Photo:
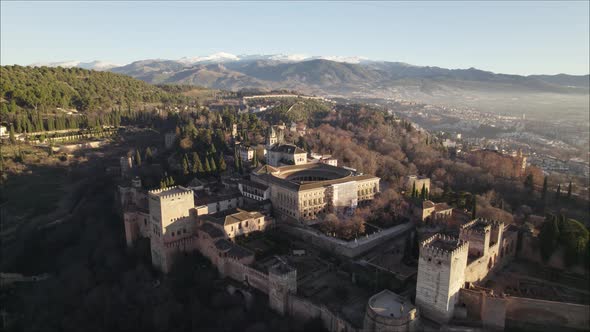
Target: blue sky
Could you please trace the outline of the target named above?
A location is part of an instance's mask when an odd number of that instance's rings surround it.
[[[332,56],[363,56],[377,60],[400,61],[418,65],[428,65],[449,68],[466,68],[473,67],[496,72],[521,74],[556,73],[585,74],[589,73],[589,2],[462,2],[255,2],[249,1],[220,3],[211,2],[9,2],[2,0],[1,5],[1,63],[26,65],[31,63],[76,60],[84,61],[101,60],[122,64],[137,60],[157,58],[174,59],[224,52],[235,54],[263,54],[286,53]]]

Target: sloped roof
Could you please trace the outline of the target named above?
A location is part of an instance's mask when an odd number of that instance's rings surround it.
[[[445,203],[437,203],[433,206],[435,207],[435,211],[442,211],[452,209],[452,208]]]
[[[273,146],[270,150],[274,152],[278,152],[291,154],[295,154],[306,153],[306,151],[294,145],[288,144],[284,144],[280,145],[277,145]]]

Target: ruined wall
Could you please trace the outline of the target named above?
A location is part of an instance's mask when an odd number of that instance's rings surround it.
[[[481,290],[461,289],[460,294],[460,305],[465,306],[469,318],[481,320],[484,327],[502,329],[505,325],[511,328],[519,327],[524,329],[544,331],[559,331],[565,328],[584,330],[590,329],[590,306],[568,303],[517,297],[493,297]]]
[[[506,297],[506,318],[510,326],[521,326],[543,331],[558,331],[562,327],[582,330],[586,330],[590,329],[590,306],[568,303],[548,301],[534,299],[514,297]]]
[[[220,272],[226,277],[228,277],[240,282],[244,282],[257,289],[265,293],[269,294],[269,284],[268,275],[263,273],[235,260],[228,258],[218,260],[221,267]]]
[[[358,328],[353,326],[344,319],[335,314],[326,307],[322,305],[317,305],[308,300],[304,299],[293,294],[289,294],[288,298],[287,313],[291,316],[307,320],[314,318],[320,318],[325,328],[331,332],[361,332],[363,328]]]
[[[467,317],[474,320],[481,320],[481,311],[483,300],[484,293],[480,291],[462,288],[460,291],[460,293],[458,305],[466,308],[467,312]]]
[[[483,230],[463,229],[460,232],[459,239],[469,242],[469,256],[478,257],[486,255],[489,247],[489,243],[490,237],[491,227],[487,226]]]
[[[465,270],[465,282],[476,282],[485,279],[489,272],[497,267],[499,262],[498,257],[498,249],[499,245],[497,244],[487,250],[487,255],[479,258],[473,261],[469,262]]]

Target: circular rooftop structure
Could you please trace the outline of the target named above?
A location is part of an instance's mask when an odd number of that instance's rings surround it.
[[[274,176],[282,179],[298,183],[305,183],[334,180],[352,176],[352,172],[349,170],[320,163],[315,164],[309,164],[289,166],[280,167],[278,171],[273,173]]]
[[[392,331],[396,332],[409,331],[414,331],[418,322],[418,316],[416,308],[409,300],[394,293],[388,290],[383,291],[371,297],[368,302],[365,320],[365,329],[372,331]]]

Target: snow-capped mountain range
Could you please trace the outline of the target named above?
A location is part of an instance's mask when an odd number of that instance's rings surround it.
[[[320,59],[329,60],[337,62],[358,64],[358,63],[371,61],[368,58],[360,56],[311,56],[303,54],[277,54],[263,55],[257,54],[253,55],[249,54],[236,55],[224,52],[220,52],[207,56],[183,57],[177,61],[186,64],[201,64],[214,63],[235,62],[246,61],[269,60],[281,62],[297,62],[309,60]]]
[[[174,61],[184,65],[207,64],[220,63],[253,61],[264,60],[268,60],[280,62],[296,62],[319,59],[329,60],[337,62],[359,64],[357,63],[371,62],[368,58],[360,56],[311,56],[303,54],[274,54],[262,55],[258,54],[252,55],[248,54],[236,55],[225,52],[219,52],[214,54],[203,56],[183,57],[179,59],[169,61]],[[98,60],[87,62],[71,60],[70,61],[52,62],[39,62],[31,64],[31,66],[36,66],[63,67],[67,68],[76,67],[87,69],[100,70],[107,70],[124,65]]]

